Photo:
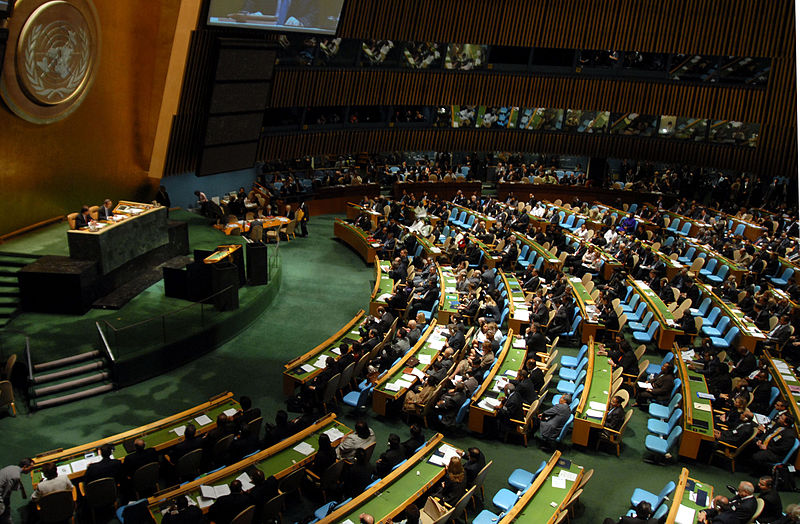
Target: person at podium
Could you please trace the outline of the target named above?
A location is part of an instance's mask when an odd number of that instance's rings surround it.
[[[98,220],[103,221],[107,221],[111,220],[114,214],[113,211],[113,202],[109,199],[105,199],[103,204],[100,208],[98,212]]]
[[[276,15],[278,25],[317,28],[321,27],[319,10],[319,6],[317,2],[313,0],[245,0],[242,11],[251,14],[260,13],[263,15]]]

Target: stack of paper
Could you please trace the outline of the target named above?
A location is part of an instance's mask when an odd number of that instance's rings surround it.
[[[419,362],[424,365],[428,365],[430,364],[432,360],[432,356],[427,354],[422,354],[418,356],[418,358]]]
[[[185,432],[186,428],[185,424],[184,426],[181,426],[174,428],[168,431],[176,433],[179,436],[183,436]]]
[[[602,419],[604,415],[604,412],[602,411],[591,409],[586,410],[586,415],[591,418],[598,419]]]
[[[435,349],[438,351],[442,349],[443,348],[446,341],[442,339],[443,340],[438,340],[432,341],[431,342],[429,338],[428,344],[431,348]]]
[[[194,419],[200,426],[204,426],[213,422],[212,419],[205,414],[199,416]]]
[[[251,480],[251,479],[246,471],[240,475],[236,478],[241,482],[243,491],[249,491],[254,485]]]
[[[695,510],[681,504],[678,509],[675,519],[675,524],[693,524],[695,521]]]
[[[705,404],[697,402],[693,403],[695,409],[702,411],[711,412],[711,408],[710,404]]]
[[[332,442],[336,441],[344,436],[344,433],[337,428],[334,427],[324,432],[329,438]]]
[[[305,364],[301,366],[301,368],[304,372],[309,373],[315,371],[316,369],[315,367],[309,364]]]
[[[325,369],[326,367],[326,363],[327,357],[323,356],[320,356],[314,364],[315,367],[321,369]]]
[[[524,338],[520,337],[515,337],[512,346],[517,349],[522,349],[526,348],[526,342]]]
[[[315,448],[311,445],[305,442],[301,442],[292,449],[302,454],[307,456],[314,452]]]
[[[553,476],[552,478],[551,476],[552,483],[552,487],[558,489],[565,489],[566,487],[566,481],[567,480],[562,477],[557,476]]]
[[[479,402],[478,406],[489,411],[492,411],[498,408],[501,404],[500,400],[488,397]]]
[[[561,478],[565,479],[567,481],[574,482],[577,478],[577,474],[564,469],[562,469],[559,474],[558,476]]]
[[[201,485],[200,489],[202,497],[209,499],[216,499],[223,496],[230,494],[230,489],[228,485],[224,484],[216,486]]]
[[[402,380],[410,384],[413,384],[417,377],[413,374],[404,373],[402,376]]]
[[[438,451],[444,454],[443,460],[445,464],[449,463],[450,459],[453,457],[460,457],[458,450],[447,444],[442,444]]]
[[[407,388],[411,387],[412,384],[413,383],[402,379],[396,379],[395,384],[400,388]]]
[[[605,412],[606,408],[606,405],[602,403],[594,401],[590,401],[589,404],[590,409],[596,410],[598,411]]]

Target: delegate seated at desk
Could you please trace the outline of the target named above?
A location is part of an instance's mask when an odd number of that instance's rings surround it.
[[[90,223],[94,222],[94,221],[90,214],[88,206],[85,205],[81,207],[80,213],[76,216],[75,221],[75,229],[79,229],[88,227]]]
[[[107,221],[111,219],[114,215],[113,210],[113,202],[109,199],[105,199],[103,205],[99,208],[98,213],[98,220]]]

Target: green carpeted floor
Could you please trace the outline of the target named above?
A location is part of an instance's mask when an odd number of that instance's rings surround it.
[[[368,306],[374,270],[345,245],[333,239],[333,216],[314,217],[309,224],[310,237],[280,244],[283,279],[279,298],[247,329],[215,351],[165,375],[125,389],[72,404],[29,414],[23,411],[15,418],[3,414],[0,418],[3,445],[0,449],[0,465],[18,462],[19,458],[60,447],[69,447],[138,426],[198,404],[216,393],[227,391],[251,396],[267,418],[284,406],[280,374],[286,361],[318,344],[352,318],[358,310]],[[564,448],[565,457],[596,472],[580,498],[585,508],[573,522],[599,523],[607,516],[617,517],[627,511],[629,498],[635,486],[657,491],[669,480],[677,480],[682,464],[658,466],[643,462],[647,415],[637,410],[630,424],[621,458],[610,453]],[[506,478],[516,467],[534,468],[548,455],[536,447],[535,441],[527,449],[517,442],[508,444],[463,433],[445,436],[445,440],[459,447],[479,446],[494,463],[486,481],[487,507],[492,510],[490,499],[500,487],[507,487]],[[107,314],[93,312],[81,319],[23,315],[10,324],[10,330],[36,331],[36,340],[47,340],[40,351],[58,352],[74,344],[87,343],[49,335],[58,331],[60,323],[93,322],[93,315]],[[47,254],[64,254],[66,244],[61,233],[48,228],[3,245],[1,250]],[[692,463],[687,465],[693,477],[721,488],[747,477],[743,474],[730,475],[724,468]],[[378,436],[377,454],[383,451],[389,432],[397,432],[404,438],[408,430],[399,417],[377,417],[369,411],[368,419]],[[192,247],[215,247],[224,237],[210,228],[191,237]],[[160,284],[155,285],[142,298],[141,315],[155,304],[160,308],[172,305],[158,295]],[[348,409],[338,409],[340,419],[351,426],[354,422]],[[289,517],[298,517],[313,504],[296,507]],[[24,501],[14,494],[13,506],[18,509]],[[560,348],[563,354],[575,354],[576,347]],[[8,332],[0,335],[6,341],[14,339]],[[659,355],[649,354],[650,361],[661,360]],[[794,501],[783,493],[784,505]]]

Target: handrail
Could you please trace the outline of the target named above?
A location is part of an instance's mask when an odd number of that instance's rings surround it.
[[[174,310],[149,317],[143,320],[121,327],[116,327],[107,320],[103,319],[101,321],[109,326],[115,332],[121,331],[142,325],[143,325],[156,319],[171,316],[193,307],[197,307],[198,304],[203,304],[219,295],[227,292],[235,286],[230,285],[216,292],[209,296]]]
[[[102,347],[110,359],[111,363],[115,363],[115,358],[112,352],[109,344],[101,326],[99,322],[96,321],[95,323],[99,334],[102,345]]]
[[[25,350],[28,368],[28,375],[29,383],[33,383],[33,368],[30,350],[30,339],[26,334],[25,339]]]

